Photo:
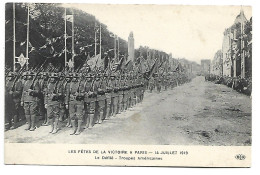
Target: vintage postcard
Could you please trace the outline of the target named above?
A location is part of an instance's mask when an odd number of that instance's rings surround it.
[[[4,158],[5,164],[68,165],[146,166],[227,167],[251,167],[252,114],[252,6],[145,5],[87,4],[38,3],[5,3],[5,83]]]

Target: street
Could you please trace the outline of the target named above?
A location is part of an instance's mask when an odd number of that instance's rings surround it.
[[[71,128],[65,128],[66,122],[62,122],[61,130],[56,134],[49,134],[50,126],[42,126],[38,128],[33,132],[25,131],[25,125],[19,127],[19,128],[5,132],[5,142],[32,143],[96,144],[103,144],[160,145],[214,145],[219,146],[225,145],[230,146],[247,145],[251,145],[251,100],[248,96],[241,94],[226,86],[204,81],[204,77],[200,76],[193,79],[192,82],[176,87],[172,90],[162,91],[160,94],[155,91],[152,93],[146,92],[143,102],[123,113],[104,121],[102,124],[97,124],[91,129],[84,129],[80,135],[69,135]]]

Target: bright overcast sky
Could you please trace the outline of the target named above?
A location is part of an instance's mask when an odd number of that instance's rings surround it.
[[[133,31],[135,40],[135,48],[137,48],[141,45],[171,53],[177,58],[185,58],[199,63],[201,59],[212,59],[217,50],[221,49],[224,29],[229,27],[233,24],[236,17],[240,12],[241,6],[200,6],[148,5],[107,5],[73,4],[66,4],[67,7],[75,7],[95,16],[101,22],[107,25],[109,30],[126,40],[127,40],[130,31]],[[243,9],[247,19],[250,19],[251,15],[251,7],[243,7]]]

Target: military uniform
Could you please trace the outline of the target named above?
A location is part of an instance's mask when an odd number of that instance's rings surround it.
[[[14,124],[10,129],[13,129],[17,127],[17,122],[21,119],[22,119],[23,112],[22,110],[21,103],[21,99],[23,87],[22,82],[19,78],[14,85],[14,88],[12,92],[11,91],[13,101],[14,101],[15,110],[15,114],[13,118]]]
[[[36,128],[35,124],[37,120],[37,109],[38,95],[40,90],[39,83],[37,80],[34,84],[33,81],[33,76],[37,76],[32,72],[28,72],[28,73],[26,76],[28,77],[24,84],[22,96],[21,100],[21,104],[24,108],[25,115],[28,125],[29,126],[25,129],[27,130],[34,131]]]
[[[92,128],[94,124],[95,107],[96,99],[96,95],[97,95],[95,90],[93,84],[95,80],[93,79],[93,75],[89,74],[87,76],[87,82],[86,80],[84,87],[85,85],[85,95],[84,99],[85,103],[85,110],[87,115],[86,124],[86,128]]]
[[[68,97],[66,92],[69,91],[70,85],[73,75],[72,73],[68,73],[70,74],[66,75],[66,81],[63,86],[64,92],[64,102],[65,108],[64,110],[65,114],[64,114],[67,119],[67,122],[66,127],[72,127],[71,122],[71,120],[69,114],[69,110],[70,109],[66,108],[66,99],[70,98]]]
[[[105,118],[109,119],[108,118],[110,117],[111,107],[111,102],[112,94],[111,96],[113,89],[113,87],[112,82],[110,76],[107,77],[106,91],[106,95],[105,93],[106,97],[106,113]]]
[[[96,101],[97,107],[97,123],[101,124],[102,122],[103,117],[104,113],[105,105],[106,95],[105,93],[106,89],[106,85],[104,80],[100,80],[101,76],[102,75],[98,75],[95,82],[94,83],[94,91],[98,92],[97,93]]]
[[[118,105],[118,95],[119,87],[117,79],[113,79],[116,77],[114,77],[113,76],[112,81],[113,92],[111,93],[112,101],[111,112],[113,117],[114,116],[115,118],[116,113],[117,115]]]
[[[5,122],[8,123],[8,127],[5,128],[6,130],[11,128],[12,126],[12,120],[15,115],[15,106],[12,95],[11,90],[12,92],[12,88],[14,81],[14,74],[11,72],[9,72],[6,83],[5,86],[6,84],[5,91]]]
[[[118,109],[119,113],[123,112],[124,110],[124,99],[123,101],[124,97],[124,90],[123,92],[124,88],[124,84],[125,80],[124,79],[124,75],[121,75],[119,82],[118,80],[119,84],[119,88],[118,95],[119,95],[118,100]]]
[[[61,97],[63,93],[62,90],[58,92],[58,83],[59,85],[58,75],[55,73],[53,73],[50,78],[50,82],[48,83],[47,88],[45,94],[44,103],[47,110],[47,114],[51,127],[50,133],[54,133],[53,134],[57,133],[58,129],[59,118],[60,114],[60,104],[59,100]]]
[[[39,113],[40,117],[39,118],[40,120],[44,120],[44,124],[47,124],[47,112],[45,107],[44,106],[44,98],[47,87],[48,79],[48,73],[44,72],[42,73],[41,74],[41,78],[39,82],[40,89],[39,100]]]
[[[73,76],[72,82],[70,83],[70,87],[67,91],[66,94],[66,98],[65,103],[67,108],[69,108],[69,113],[71,121],[72,126],[73,128],[73,132],[70,134],[73,135],[79,135],[81,131],[81,125],[83,120],[84,112],[84,94],[81,93],[80,87],[83,87],[82,84],[85,84],[79,80],[81,77],[81,75],[75,73]],[[76,121],[78,124],[77,128],[76,126]]]

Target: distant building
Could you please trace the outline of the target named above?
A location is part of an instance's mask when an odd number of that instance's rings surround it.
[[[209,59],[202,59],[201,62],[201,73],[204,74],[209,74],[210,72],[210,68],[211,60]]]
[[[135,56],[134,41],[133,32],[130,32],[128,39],[128,59],[134,61]]]
[[[233,25],[224,31],[224,35],[222,47],[223,68],[223,75],[226,76],[233,77],[240,76],[245,77],[245,56],[244,49],[245,45],[244,41],[242,37],[241,37],[243,32],[244,35],[244,29],[245,25],[248,21],[245,16],[243,10],[241,9],[240,13],[236,18]]]
[[[223,51],[219,50],[215,53],[215,55],[212,61],[211,60],[210,73],[212,74],[221,76],[223,72],[223,63],[222,56],[222,52]]]

